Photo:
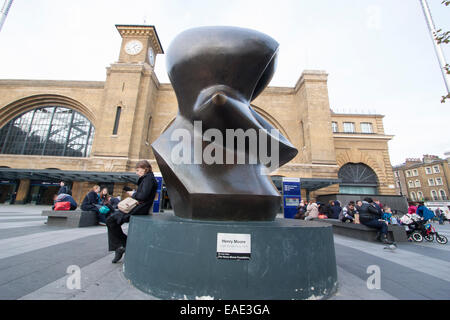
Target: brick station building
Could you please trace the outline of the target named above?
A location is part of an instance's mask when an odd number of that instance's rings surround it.
[[[154,26],[116,25],[122,39],[118,60],[106,68],[106,81],[0,80],[0,202],[8,201],[15,191],[16,203],[29,203],[48,204],[58,189],[57,183],[61,180],[68,182],[76,201],[81,202],[84,196],[95,183],[106,187],[116,195],[120,195],[124,185],[135,182],[134,165],[139,159],[149,159],[155,172],[159,171],[150,145],[173,121],[178,111],[176,97],[170,84],[160,83],[154,71],[155,56],[164,52]],[[395,195],[394,177],[389,157],[388,142],[393,136],[385,134],[382,115],[340,114],[331,111],[328,95],[327,73],[323,71],[304,71],[294,87],[268,87],[252,104],[255,110],[292,142],[299,152],[295,159],[271,174],[274,183],[280,190],[282,177],[296,177],[301,179],[302,196],[307,198],[325,195],[350,194]]]

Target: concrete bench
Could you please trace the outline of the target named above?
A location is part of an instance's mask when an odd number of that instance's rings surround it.
[[[73,227],[71,228],[94,226],[98,224],[97,212],[92,211],[83,211],[79,210],[67,211],[62,211],[44,210],[41,215],[48,217],[47,221],[47,225],[54,226]]]
[[[330,224],[333,226],[333,233],[336,234],[356,238],[362,240],[375,242],[376,238],[377,230],[373,228],[370,228],[362,224],[344,223],[337,219],[314,219],[314,221],[318,221]],[[398,225],[388,225],[388,239],[392,241],[399,242],[406,242],[408,241],[405,228]]]

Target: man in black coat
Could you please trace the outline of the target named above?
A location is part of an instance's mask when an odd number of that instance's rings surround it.
[[[127,214],[119,211],[111,215],[107,218],[106,223],[108,230],[109,251],[115,251],[115,256],[112,262],[117,263],[122,257],[125,251],[127,237],[123,232],[121,225],[130,221],[130,215],[149,215],[150,211],[152,208],[158,185],[151,169],[151,167],[147,160],[142,160],[137,163],[136,168],[136,173],[139,177],[137,190],[127,192],[132,198],[138,201],[138,205]]]
[[[69,187],[65,186],[65,182],[61,181],[60,184],[60,188],[57,194],[57,195],[62,194],[69,194],[68,192],[68,188]]]
[[[371,228],[374,228],[378,230],[377,236],[377,240],[378,240],[385,244],[392,244],[387,238],[388,226],[385,221],[383,221],[379,211],[375,206],[373,200],[370,198],[365,198],[362,203],[361,207],[358,209],[359,213],[359,217],[361,224],[365,225]]]

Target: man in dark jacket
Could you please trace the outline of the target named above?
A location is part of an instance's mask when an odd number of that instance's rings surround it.
[[[362,224],[367,226],[371,228],[374,228],[378,230],[377,236],[377,240],[385,244],[392,244],[387,238],[388,226],[385,221],[382,220],[382,216],[374,205],[372,198],[365,198],[362,203],[361,207],[359,209],[359,219]]]
[[[158,184],[152,172],[150,163],[145,160],[137,162],[136,169],[136,173],[139,177],[137,190],[127,192],[132,198],[138,201],[138,205],[127,214],[120,211],[116,212],[107,218],[106,223],[108,230],[109,251],[115,251],[115,256],[112,262],[117,263],[122,257],[125,251],[127,237],[123,232],[121,225],[130,221],[130,215],[149,215],[150,211],[152,208],[157,189]]]
[[[64,194],[69,194],[68,189],[68,188],[69,187],[65,186],[65,182],[61,181],[60,184],[60,188],[57,194],[57,195]]]
[[[342,209],[339,202],[338,201],[334,201],[332,205],[329,210],[329,214],[328,217],[332,219],[339,219],[339,215]]]

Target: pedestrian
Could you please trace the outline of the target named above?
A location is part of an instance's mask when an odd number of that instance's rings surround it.
[[[412,214],[411,215],[415,213],[416,213],[417,209],[416,203],[414,202],[409,202],[408,213],[408,214]]]
[[[367,197],[363,201],[361,206],[358,211],[359,213],[359,219],[362,224],[368,227],[372,228],[377,229],[377,236],[376,240],[380,241],[385,244],[392,244],[387,238],[388,226],[386,222],[382,220],[382,217],[379,212],[377,208],[375,207],[371,198]]]
[[[61,181],[60,184],[60,188],[57,194],[57,195],[64,194],[69,194],[68,191],[68,187],[66,186],[64,181]]]
[[[309,202],[308,206],[307,204],[307,209],[305,219],[306,221],[309,220],[313,219],[318,218],[319,212],[318,206],[312,198]]]
[[[136,173],[139,177],[137,191],[127,191],[128,194],[134,199],[138,201],[138,205],[128,213],[125,213],[120,210],[109,216],[106,221],[108,232],[109,251],[115,251],[115,256],[111,263],[117,263],[122,257],[125,252],[127,236],[123,232],[121,225],[130,221],[130,215],[147,215],[151,214],[152,205],[156,194],[158,185],[152,171],[150,163],[146,160],[141,160],[136,165]]]
[[[444,214],[442,210],[439,207],[435,210],[435,214],[436,216],[439,220],[439,224],[442,225],[444,224]]]
[[[435,215],[433,211],[432,211],[424,205],[424,202],[419,202],[417,207],[416,214],[423,218],[425,222],[434,218]]]

